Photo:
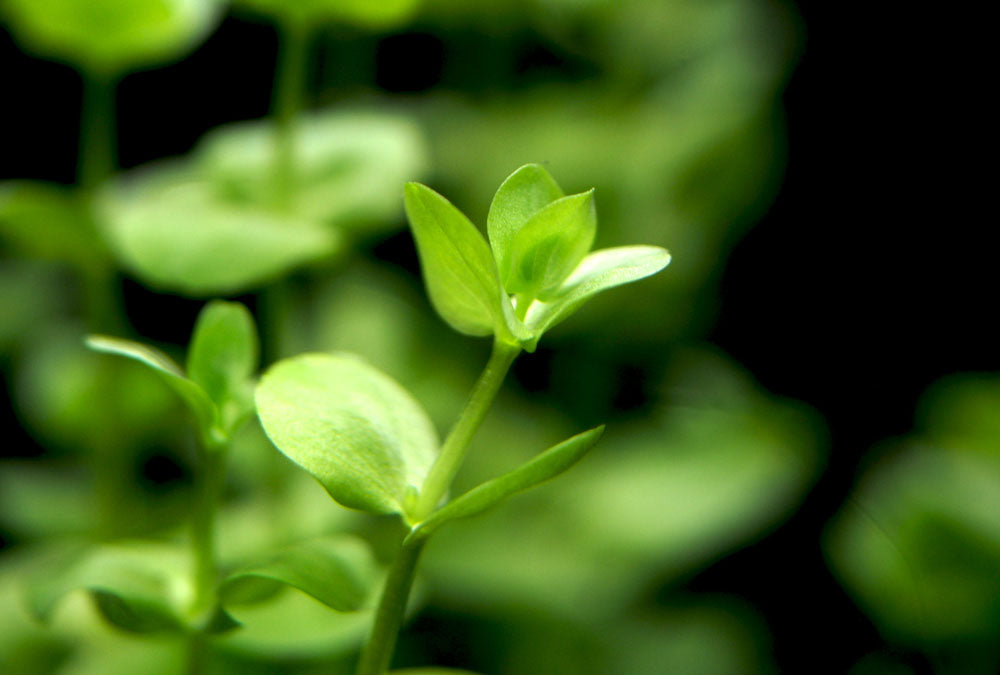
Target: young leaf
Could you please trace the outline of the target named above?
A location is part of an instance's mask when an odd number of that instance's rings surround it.
[[[218,432],[216,406],[203,388],[185,376],[176,363],[165,354],[154,348],[132,341],[101,335],[90,335],[84,340],[88,347],[96,351],[121,356],[138,361],[152,369],[176,392],[195,415],[199,428],[206,438],[212,438]]]
[[[487,229],[489,240],[502,281],[510,275],[511,259],[510,249],[516,234],[534,214],[552,202],[564,196],[562,191],[551,175],[539,164],[529,164],[521,167],[508,177],[497,191],[492,201],[487,219]]]
[[[182,631],[186,623],[185,617],[186,603],[190,600],[184,575],[189,565],[187,553],[172,546],[142,542],[131,542],[104,545],[88,551],[78,552],[71,560],[43,566],[36,577],[30,581],[27,590],[28,606],[39,620],[47,621],[63,597],[71,591],[80,590],[89,591],[99,610],[110,623],[130,632]]]
[[[364,607],[376,583],[377,576],[374,560],[369,549],[361,540],[344,537],[327,537],[297,544],[280,552],[267,561],[237,570],[224,580],[220,593],[224,604],[247,602],[272,595],[282,585],[294,587],[336,610],[343,612],[356,611]]]
[[[242,304],[222,301],[213,301],[204,308],[199,316],[193,333],[187,361],[187,375],[205,391],[219,408],[223,428],[233,430],[252,408],[252,386],[251,379],[258,363],[258,340],[252,316]]]
[[[536,335],[535,342],[544,332],[567,317],[592,296],[602,291],[641,279],[656,273],[668,265],[671,258],[669,252],[662,248],[653,246],[625,246],[597,251],[587,256],[564,282],[557,295],[548,302],[537,302],[529,309],[525,322]]]
[[[334,499],[345,506],[381,514],[402,513],[406,491],[422,484],[437,452],[437,438],[431,422],[419,404],[395,381],[356,357],[336,354],[307,354],[278,362],[265,373],[256,390],[257,410],[266,433],[279,450],[319,480]]]
[[[558,287],[590,251],[596,231],[596,213],[593,200],[593,189],[587,192],[558,199],[537,212],[522,226],[511,242],[507,270],[500,272],[504,288],[510,293],[523,293],[530,297],[536,297]]]
[[[472,223],[444,197],[420,183],[407,183],[405,190],[405,208],[416,243],[425,282],[432,303],[436,310],[453,328],[468,335],[479,336],[490,335],[499,327],[504,325],[500,304],[500,287],[495,264],[486,241]]]
[[[605,429],[603,425],[572,437],[547,450],[515,470],[480,485],[450,502],[433,513],[424,521],[416,526],[411,533],[410,537],[427,537],[442,525],[454,519],[474,516],[504,501],[515,494],[533,487],[565,471],[578,461],[597,443]]]

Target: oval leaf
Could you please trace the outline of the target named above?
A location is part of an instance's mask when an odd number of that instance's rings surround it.
[[[252,377],[258,362],[258,341],[253,318],[247,309],[240,303],[213,301],[206,306],[199,315],[192,337],[187,363],[187,375],[203,389],[219,408],[223,428],[231,433],[252,409]]]
[[[336,354],[307,354],[279,362],[266,372],[257,388],[256,405],[264,430],[277,448],[320,481],[334,499],[345,506],[381,514],[402,513],[406,491],[421,486],[437,452],[437,437],[429,419],[418,403],[395,381],[356,357]]]
[[[599,292],[645,278],[663,269],[669,264],[671,257],[667,250],[659,247],[639,245],[605,249],[592,253],[586,257],[565,281],[556,297],[547,302],[536,302],[529,308],[525,322],[535,335],[534,342],[547,330],[566,318],[591,297]]]
[[[552,176],[539,164],[529,164],[521,167],[508,177],[496,192],[491,204],[487,220],[487,229],[489,240],[502,281],[510,275],[510,251],[514,237],[517,233],[534,214],[552,202],[564,196],[562,191]]]
[[[492,334],[497,327],[504,325],[500,302],[500,287],[494,260],[483,236],[469,220],[443,196],[420,183],[407,183],[405,190],[405,206],[419,255],[423,275],[431,301],[436,310],[453,328],[468,335],[481,336]]]
[[[547,450],[515,470],[480,485],[450,502],[433,513],[424,521],[416,526],[411,533],[410,537],[426,537],[448,521],[477,515],[518,493],[536,486],[567,470],[584,456],[600,439],[606,429],[603,425],[572,437]]]
[[[359,539],[344,537],[327,537],[297,544],[278,553],[267,561],[238,570],[226,578],[221,589],[223,604],[245,602],[272,595],[274,590],[282,585],[291,586],[309,595],[335,610],[343,612],[357,611],[364,608],[376,585],[377,576],[374,559],[368,547]]]
[[[410,17],[418,5],[420,0],[380,0],[376,3],[369,0],[295,0],[291,3],[287,0],[241,0],[241,3],[268,15],[279,17],[283,19],[314,23],[325,21],[341,22],[365,28],[387,28],[398,24]]]

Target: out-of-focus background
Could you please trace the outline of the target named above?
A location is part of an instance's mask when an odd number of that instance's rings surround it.
[[[444,533],[428,552],[417,610],[401,641],[398,666],[443,664],[484,673],[996,672],[1000,664],[1000,386],[995,270],[962,206],[939,206],[948,179],[928,180],[939,142],[933,118],[948,90],[939,57],[885,15],[856,17],[785,0],[395,0],[383,3],[174,0],[5,0],[0,4],[3,150],[0,156],[0,356],[4,439],[0,481],[0,663],[12,672],[170,672],[181,666],[170,639],[125,637],[71,606],[55,627],[36,626],[20,607],[20,590],[38,551],[75,538],[168,538],[182,526],[192,479],[185,416],[158,381],[83,350],[82,335],[95,331],[142,339],[180,357],[204,299],[227,296],[248,304],[258,321],[265,363],[311,349],[357,351],[408,387],[443,431],[456,414],[489,346],[449,331],[427,303],[401,205],[402,183],[419,179],[444,194],[482,227],[493,191],[518,165],[542,162],[569,193],[597,187],[598,247],[640,243],[666,246],[675,258],[663,274],[598,298],[520,358],[462,476],[460,490],[496,474],[574,431],[607,422],[610,430],[592,457],[554,484]],[[275,541],[340,530],[365,534],[380,553],[390,530],[337,507],[281,460],[252,424],[235,450],[223,516],[224,558],[233,566]],[[330,620],[329,611],[290,597],[283,606],[246,609],[244,628],[214,645],[218,672],[306,672],[347,666],[357,646],[357,627]]]

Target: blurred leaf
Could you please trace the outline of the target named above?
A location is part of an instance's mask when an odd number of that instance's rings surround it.
[[[85,339],[87,346],[96,351],[124,357],[143,363],[159,375],[177,394],[194,414],[199,428],[207,439],[212,438],[215,432],[224,433],[218,424],[218,415],[217,408],[203,388],[185,376],[178,365],[164,353],[152,347],[131,341],[107,336],[91,335]]]
[[[530,297],[545,296],[559,286],[589,252],[595,236],[597,220],[593,199],[593,190],[583,193],[561,198],[547,205],[533,214],[512,239],[508,261],[510,268],[508,275],[502,278],[505,289],[511,293],[524,293]]]
[[[478,675],[471,671],[449,668],[442,668],[431,667],[427,668],[411,668],[400,670],[396,670],[390,671],[390,675]]]
[[[71,558],[40,569],[29,583],[27,596],[31,610],[39,619],[49,620],[63,596],[75,590],[88,590],[103,617],[114,625],[131,632],[184,631],[186,624],[185,615],[192,592],[187,578],[190,561],[187,552],[174,546],[144,542],[130,542],[103,545],[87,550],[70,553]]]
[[[945,447],[966,449],[1000,457],[1000,377],[995,374],[961,374],[946,378],[934,384],[922,398],[918,408],[918,418],[921,422],[922,431],[936,443]]]
[[[25,181],[0,184],[0,242],[6,242],[16,253],[30,257],[67,262],[81,269],[101,268],[109,263],[109,255],[98,235],[92,218],[81,199],[65,187],[42,183]]]
[[[401,216],[400,185],[425,173],[428,164],[426,144],[422,131],[408,118],[373,110],[303,113],[296,121],[292,194],[279,196],[275,192],[281,185],[275,181],[275,155],[278,145],[273,121],[267,120],[229,124],[210,131],[194,151],[195,170],[218,189],[221,200],[236,205],[267,207],[286,199],[289,213],[305,220],[318,221],[349,231],[367,232],[396,226]]]
[[[438,449],[434,428],[419,404],[392,379],[359,359],[348,355],[307,354],[279,362],[266,372],[257,388],[256,400],[259,415],[266,433],[278,449],[320,481],[335,500],[348,507],[384,514],[403,513],[406,493],[420,487]]]
[[[11,532],[20,537],[35,538],[51,538],[94,531],[97,519],[93,509],[92,487],[86,477],[77,471],[57,470],[38,461],[12,463],[9,459],[0,464],[0,518],[4,531]]]
[[[66,314],[70,295],[65,275],[48,263],[35,260],[4,259],[0,267],[0,318],[0,354],[8,352],[35,335],[40,327],[52,325],[58,317]]]
[[[507,178],[497,191],[491,203],[487,220],[487,228],[490,245],[496,260],[500,277],[506,288],[506,281],[512,273],[511,249],[516,234],[535,213],[552,202],[564,196],[554,178],[539,164],[528,164],[519,168]]]
[[[112,249],[121,262],[151,285],[195,296],[236,293],[259,285],[296,267],[331,255],[339,246],[339,239],[331,230],[316,223],[250,205],[229,203],[219,198],[211,184],[182,176],[147,175],[133,180],[127,188],[120,186],[106,194],[102,202],[102,227]]]
[[[56,0],[6,0],[2,7],[4,16],[18,39],[29,49],[41,55],[99,71],[116,73],[177,58],[191,48],[213,29],[220,14],[221,2],[214,0]]]
[[[278,17],[284,20],[292,20],[306,23],[341,22],[369,29],[383,29],[398,25],[410,17],[420,3],[420,0],[381,0],[375,3],[368,0],[297,0],[290,2],[279,0],[238,0],[238,2],[265,14]]]
[[[252,411],[253,405],[252,379],[258,364],[258,340],[253,317],[241,303],[214,301],[207,304],[199,315],[191,340],[187,362],[187,372],[191,380],[200,386],[215,403],[220,412],[223,429],[232,430]]]
[[[414,529],[410,536],[428,536],[442,525],[454,519],[475,516],[505,501],[516,494],[536,486],[567,470],[584,456],[597,442],[604,432],[604,425],[577,435],[547,450],[520,467],[504,475],[480,485],[449,502],[434,512]]]
[[[374,590],[377,578],[374,560],[368,547],[362,540],[343,537],[328,537],[300,543],[282,550],[265,562],[244,567],[231,574],[224,580],[221,592],[224,604],[253,602],[261,598],[271,597],[283,585],[294,587],[339,612],[352,612],[363,608]]]
[[[473,224],[444,197],[420,183],[407,183],[405,190],[405,207],[420,259],[422,273],[431,301],[439,315],[457,331],[474,336],[491,335],[503,321],[500,315],[501,292],[495,263],[485,240]]]

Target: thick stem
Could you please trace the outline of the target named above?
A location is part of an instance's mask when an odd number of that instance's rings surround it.
[[[309,31],[306,23],[292,19],[281,24],[279,30],[279,51],[275,77],[272,110],[275,122],[274,177],[275,200],[279,206],[287,207],[292,200],[295,184],[296,148],[296,120],[302,108],[303,104],[307,64]]]
[[[89,70],[83,72],[83,95],[78,162],[78,183],[89,196],[114,170],[116,163],[115,106],[116,78],[109,73]]]
[[[389,667],[404,614],[415,574],[417,562],[424,545],[424,539],[405,540],[389,572],[376,612],[374,624],[356,670],[356,675],[382,675]]]
[[[202,616],[213,610],[216,601],[217,569],[215,546],[215,518],[217,506],[223,484],[225,457],[225,448],[206,448],[199,445],[199,464],[197,472],[197,493],[194,500],[191,524],[191,541],[194,560],[193,576],[195,592],[194,610],[197,616]]]
[[[490,358],[474,387],[466,406],[445,440],[440,453],[428,474],[421,489],[415,510],[409,516],[414,523],[422,521],[433,511],[449,488],[465,457],[470,441],[486,415],[511,365],[520,351],[520,347],[496,340]]]

